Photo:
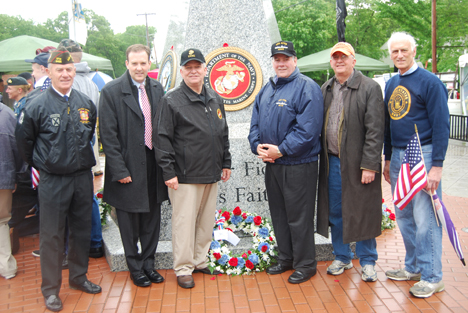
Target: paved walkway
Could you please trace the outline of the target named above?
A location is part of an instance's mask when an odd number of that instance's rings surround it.
[[[338,276],[326,275],[326,269],[330,262],[318,262],[318,273],[308,282],[298,285],[288,284],[287,279],[292,271],[280,275],[272,276],[262,273],[252,276],[235,277],[194,274],[196,287],[188,291],[177,286],[176,278],[172,270],[160,270],[166,281],[162,284],[154,284],[148,288],[136,288],[130,280],[127,272],[111,273],[104,258],[90,259],[88,279],[103,286],[103,293],[96,295],[90,295],[68,288],[68,270],[63,270],[63,282],[60,296],[64,304],[64,312],[265,312],[455,312],[468,312],[468,268],[462,266],[445,234],[443,240],[443,271],[446,290],[427,299],[416,299],[407,292],[414,282],[396,282],[387,279],[384,274],[385,270],[403,267],[405,251],[400,232],[397,227],[393,230],[386,230],[377,240],[379,259],[377,263],[378,281],[371,283],[362,282],[359,262],[353,261],[355,267]],[[15,255],[18,262],[18,274],[14,279],[8,280],[0,279],[0,312],[47,312],[40,289],[41,279],[39,258],[32,257],[31,252],[39,247],[39,240],[37,236],[21,238],[20,252]],[[468,233],[460,230],[468,225],[468,146],[451,140],[444,169],[444,192],[443,199],[459,232],[462,247],[468,260]],[[392,208],[390,186],[384,182],[383,186],[385,202]],[[102,185],[102,178],[95,181],[96,186]]]

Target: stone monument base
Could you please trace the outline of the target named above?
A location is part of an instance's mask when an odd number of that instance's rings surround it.
[[[108,216],[107,221],[107,225],[103,226],[103,236],[105,256],[111,270],[115,272],[128,270],[125,258],[124,251],[117,223],[114,220],[111,216]],[[172,246],[172,242],[165,240],[159,242],[155,258],[155,269],[173,269]],[[316,234],[315,236],[316,250],[316,261],[329,261],[334,259],[332,252],[333,250],[330,237],[327,239],[320,235]],[[246,252],[252,245],[252,240],[250,236],[243,236],[237,246],[231,246],[231,252],[238,253]],[[355,249],[355,244],[353,243],[351,247],[354,253]]]

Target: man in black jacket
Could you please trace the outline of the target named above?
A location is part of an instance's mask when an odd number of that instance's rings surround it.
[[[161,170],[156,162],[152,140],[153,134],[153,125],[152,121],[155,116],[157,104],[164,94],[161,84],[147,76],[148,71],[151,65],[149,47],[139,44],[127,48],[127,57],[126,64],[128,71],[119,78],[109,83],[102,89],[100,99],[100,135],[106,159],[105,166],[104,201],[115,207],[128,268],[134,284],[141,287],[147,287],[154,283],[160,283],[165,280],[154,268],[154,255],[158,244],[160,227],[161,203],[167,199],[167,189],[162,179]],[[140,239],[142,253],[138,253],[137,243]]]
[[[174,266],[179,286],[183,288],[194,288],[192,272],[211,273],[207,266],[207,253],[209,249],[213,227],[218,187],[217,183],[220,179],[225,182],[230,178],[231,156],[229,151],[228,128],[222,99],[217,93],[204,87],[203,82],[207,71],[202,53],[197,49],[188,49],[182,53],[180,73],[183,79],[179,87],[170,92],[162,99],[156,120],[157,126],[156,157],[163,170],[164,181],[169,188],[169,195],[173,209],[172,218],[172,235]]]
[[[62,266],[65,220],[68,216],[70,233],[69,238],[69,282],[70,288],[93,294],[101,292],[101,288],[88,280],[86,276],[88,265],[88,254],[90,245],[93,180],[91,169],[95,162],[92,148],[90,142],[93,136],[96,120],[96,107],[88,97],[71,87],[76,73],[72,58],[66,48],[60,47],[49,58],[49,74],[52,86],[32,100],[20,114],[16,131],[18,148],[25,161],[40,171],[40,180],[39,199],[41,204],[40,245],[42,282],[41,288],[47,308],[52,311],[61,311],[62,305],[59,295],[62,280]]]

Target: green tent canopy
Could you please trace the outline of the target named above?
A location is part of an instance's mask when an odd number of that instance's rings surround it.
[[[330,53],[332,48],[331,48],[300,58],[297,62],[297,66],[301,72],[309,72],[316,71],[327,70],[331,69],[330,62]],[[382,62],[360,54],[356,54],[356,60],[355,69],[362,71],[390,71],[390,66]]]
[[[24,59],[34,59],[36,49],[51,46],[58,47],[58,43],[48,40],[30,36],[23,35],[4,40],[0,42],[0,72],[27,71],[31,71],[31,63],[26,63]],[[93,70],[113,70],[113,68],[110,60],[85,53],[83,53],[82,61],[87,62],[89,67]]]

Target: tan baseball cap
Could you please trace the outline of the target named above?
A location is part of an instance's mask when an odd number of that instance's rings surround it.
[[[351,44],[344,42],[340,42],[333,46],[333,47],[330,54],[331,56],[335,53],[337,52],[341,52],[346,55],[351,55],[355,56],[355,52],[353,46],[352,48]]]

